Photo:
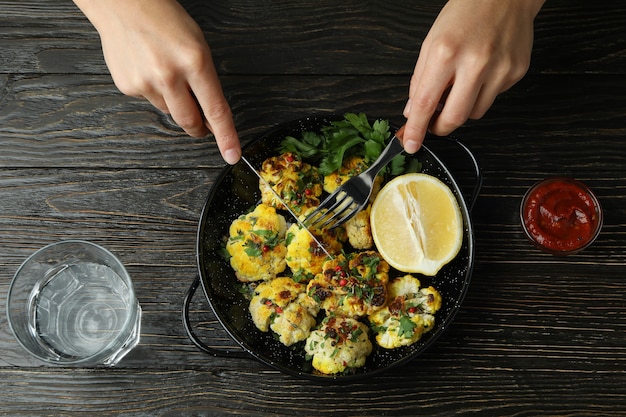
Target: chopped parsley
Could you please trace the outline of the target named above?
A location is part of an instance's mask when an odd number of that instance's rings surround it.
[[[281,239],[279,235],[276,231],[261,229],[257,230],[251,230],[251,233],[259,237],[261,239],[251,239],[246,241],[243,246],[244,248],[244,252],[250,257],[260,257],[266,251],[272,250],[281,243]]]
[[[259,230],[252,230],[251,232],[256,235],[263,239],[265,245],[270,246],[268,247],[273,248],[279,244],[281,240],[279,235],[276,231],[270,230],[261,229]]]
[[[402,315],[399,320],[399,324],[398,333],[399,336],[407,339],[412,337],[417,326],[413,321],[411,321],[409,317]]]
[[[250,240],[244,244],[244,252],[250,257],[260,257],[262,254],[262,247],[260,243]]]
[[[293,273],[293,280],[298,283],[301,282],[307,282],[315,277],[316,276],[312,273],[306,271],[302,269],[294,272]]]

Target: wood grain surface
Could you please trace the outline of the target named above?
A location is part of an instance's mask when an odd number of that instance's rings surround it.
[[[194,347],[185,334],[180,313],[184,295],[196,275],[196,228],[207,195],[224,165],[211,138],[194,139],[185,135],[170,119],[142,100],[119,94],[105,66],[96,31],[70,1],[0,0],[0,305],[4,305],[10,280],[22,261],[36,249],[61,239],[78,238],[101,244],[119,256],[132,277],[143,310],[141,342],[116,368],[55,368],[38,365],[15,341],[2,308],[0,319],[0,416],[285,416],[294,415],[327,416],[617,416],[626,415],[626,49],[626,5],[613,1],[549,0],[536,20],[535,45],[530,72],[521,82],[499,97],[483,120],[469,122],[455,134],[474,151],[484,171],[484,185],[473,213],[477,254],[470,289],[454,322],[427,352],[402,367],[361,382],[324,385],[287,376],[255,360],[208,356]],[[420,44],[445,1],[262,1],[181,1],[205,31],[243,143],[247,143],[276,125],[305,116],[356,111],[402,123],[401,113]],[[577,256],[558,258],[538,252],[525,238],[519,223],[519,206],[523,193],[537,180],[551,175],[571,175],[587,183],[597,194],[604,209],[604,228],[595,244]],[[191,318],[197,332],[215,347],[236,347],[211,312],[201,291],[193,298]],[[425,143],[459,172],[459,183],[468,183],[460,157],[433,138]]]

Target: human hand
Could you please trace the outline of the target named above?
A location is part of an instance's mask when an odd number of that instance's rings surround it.
[[[403,142],[406,151],[411,154],[418,150],[428,130],[437,135],[447,135],[470,119],[478,119],[482,117],[500,93],[507,90],[523,77],[528,70],[533,41],[533,21],[545,0],[449,0],[440,13],[423,42],[410,84],[409,97],[403,114],[407,119],[405,127]]]
[[[212,59],[210,50],[199,27],[176,0],[73,0],[100,33],[105,60],[117,87],[124,94],[147,99],[157,108],[171,116],[175,122],[192,137],[203,137],[211,131],[215,137],[221,153],[226,162],[233,164],[240,160],[241,148],[230,108],[224,96]]]

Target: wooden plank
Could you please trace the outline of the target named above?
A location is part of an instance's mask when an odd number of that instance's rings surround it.
[[[222,166],[223,162],[210,140],[189,138],[165,116],[151,107],[147,102],[121,96],[106,76],[80,76],[46,75],[31,77],[11,77],[7,82],[6,93],[0,102],[0,137],[4,138],[0,145],[0,166],[66,167],[71,166],[112,167],[133,167],[137,166],[170,167]],[[403,97],[406,90],[405,80],[392,77],[387,80],[388,84],[379,83],[372,87],[371,78],[333,77],[321,80],[316,76],[316,87],[311,87],[312,78],[290,77],[231,77],[224,80],[224,86],[231,103],[242,141],[246,142],[278,124],[314,114],[350,111],[364,111],[372,115],[392,103],[396,115],[400,112],[403,104],[389,92],[388,88],[398,88]]]
[[[429,357],[409,363],[404,371],[413,378],[400,378],[391,374],[360,383],[321,385],[295,379],[271,372],[215,367],[200,371],[180,369],[155,371],[149,369],[129,371],[66,370],[50,371],[32,369],[17,373],[11,370],[0,370],[0,382],[4,386],[0,398],[7,414],[24,416],[37,415],[88,415],[111,416],[198,415],[218,417],[228,415],[283,416],[413,416],[418,415],[441,416],[476,414],[487,415],[518,415],[549,416],[569,414],[619,416],[626,412],[626,406],[619,382],[623,382],[623,374],[617,369],[589,373],[576,370],[559,369],[558,375],[545,369],[527,369],[519,358],[509,358],[502,367],[497,368],[487,363],[471,363],[473,369],[462,373],[453,365],[460,365],[467,370],[468,364],[452,360],[443,370]]]
[[[57,75],[30,76],[13,76],[5,78],[4,94],[0,96],[0,167],[94,167],[105,168],[166,167],[189,168],[224,166],[212,139],[194,139],[187,136],[167,117],[142,100],[121,96],[106,76],[77,75],[72,77]],[[575,175],[585,167],[597,170],[616,171],[622,170],[626,151],[622,145],[625,132],[623,117],[626,112],[626,86],[620,75],[579,76],[575,75],[529,75],[526,79],[499,97],[483,120],[470,122],[455,133],[475,149],[485,167],[503,166],[517,172],[527,170],[543,173]],[[231,104],[242,142],[246,143],[264,133],[273,126],[299,118],[319,114],[357,112],[388,119],[398,126],[404,122],[401,114],[408,87],[407,78],[398,76],[376,77],[333,77],[273,76],[261,77],[231,76],[223,78],[224,88]]]
[[[400,1],[391,2],[380,0],[368,2],[353,0],[339,4],[331,0],[292,3],[280,1],[258,3],[235,0],[217,3],[194,0],[184,0],[183,4],[202,27],[213,51],[218,70],[223,74],[411,74],[422,41],[445,1]],[[97,33],[71,2],[63,0],[34,1],[2,0],[0,22],[0,73],[79,73],[106,74]],[[551,0],[545,5],[536,22],[536,39],[532,70],[553,73],[582,73],[625,74],[626,40],[619,36],[626,22],[626,5],[612,0],[573,3],[567,0]]]

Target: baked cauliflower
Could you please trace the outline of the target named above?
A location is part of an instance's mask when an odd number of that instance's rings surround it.
[[[324,191],[331,193],[351,178],[358,175],[370,167],[362,156],[349,156],[343,159],[342,165],[339,169],[325,176],[323,181],[324,183],[323,187]],[[374,201],[373,200],[383,184],[383,177],[380,175],[375,178],[370,201]]]
[[[333,256],[341,253],[343,246],[342,242],[346,240],[346,235],[344,227],[339,227],[332,229],[309,229],[322,244],[325,249],[320,247],[307,230],[294,223],[289,228],[286,233],[286,243],[287,249],[286,262],[293,274],[294,280],[301,282],[307,282],[321,272],[324,262],[329,259],[324,249],[328,252]],[[306,217],[306,213],[302,217]]]
[[[374,244],[371,228],[370,218],[371,204],[369,204],[365,209],[359,212],[345,223],[345,228],[350,245],[357,250],[364,250],[372,248]]]
[[[345,228],[348,236],[349,243],[357,250],[364,250],[372,248],[374,244],[371,232],[369,215],[371,206],[370,203],[366,208],[358,213],[345,224]],[[358,175],[367,169],[368,165],[363,157],[359,156],[350,156],[345,158],[340,169],[324,177],[324,190],[330,194],[351,178]],[[370,197],[370,202],[374,200],[376,195],[380,191],[383,181],[383,176],[376,176]]]
[[[365,251],[357,253],[343,254],[325,262],[323,266],[323,271],[307,284],[307,293],[320,307],[329,313],[349,317],[359,317],[371,314],[383,307],[387,298],[387,289],[389,266],[376,251]]]
[[[316,168],[302,161],[301,157],[295,153],[287,152],[278,156],[269,158],[264,161],[261,168],[260,174],[264,181],[259,180],[262,202],[278,209],[286,209],[276,197],[271,188],[276,192],[296,215],[300,215],[309,208],[318,206],[320,202],[319,198],[322,193],[322,179]]]
[[[411,275],[405,275],[390,282],[388,287],[389,295],[389,302],[386,307],[372,314],[368,317],[378,345],[384,348],[391,349],[412,344],[418,341],[423,334],[431,330],[435,322],[434,314],[441,308],[442,298],[438,291],[431,286],[423,289],[419,280]]]
[[[360,156],[348,156],[342,161],[342,165],[339,169],[324,177],[324,184],[323,188],[325,192],[332,193],[340,186],[352,177],[358,175],[369,167],[365,162],[364,158]]]
[[[366,325],[354,319],[345,317],[327,316],[323,321],[320,328],[313,331],[307,339],[305,345],[305,350],[308,356],[312,357],[312,365],[315,369],[324,374],[334,374],[341,373],[350,368],[356,368],[364,365],[367,357],[371,352],[373,347],[368,335],[368,329]]]
[[[264,332],[271,330],[279,336],[279,341],[288,347],[307,338],[316,323],[316,316],[319,310],[317,306],[305,295],[305,284],[297,283],[288,277],[279,277],[270,281],[261,283],[255,288],[253,296],[250,302],[249,309],[254,323],[258,329]]]
[[[230,257],[230,263],[238,279],[243,282],[249,282],[272,279],[285,270],[286,266],[285,258],[287,251],[285,243],[286,221],[284,217],[276,212],[276,209],[264,204],[260,204],[250,213],[241,216],[232,222],[229,229],[229,237],[226,244],[226,249]]]

